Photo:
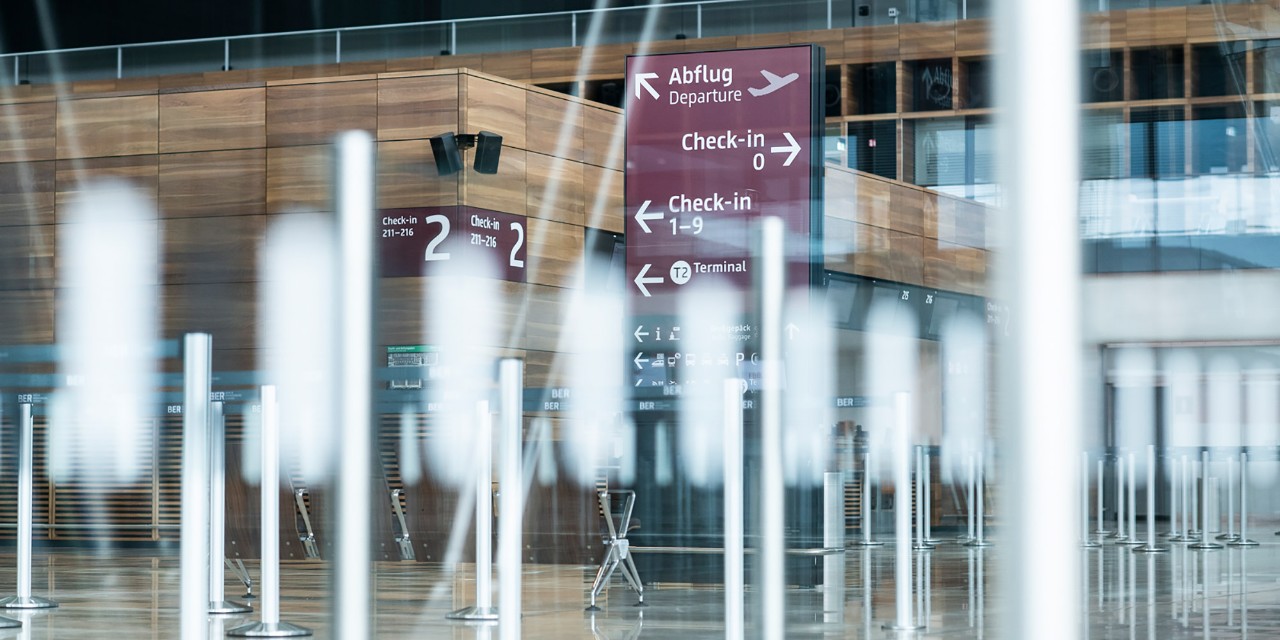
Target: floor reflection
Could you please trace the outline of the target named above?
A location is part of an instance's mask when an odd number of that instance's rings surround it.
[[[1083,637],[1091,639],[1280,638],[1280,544],[1269,542],[1259,547],[1198,551],[1176,543],[1169,554],[1135,554],[1120,544],[1080,550]],[[58,610],[7,613],[25,623],[22,629],[0,630],[0,638],[100,638],[105,635],[162,638],[178,636],[178,557],[119,551],[105,555],[77,550],[43,550],[36,555],[34,592],[60,601]],[[640,638],[723,638],[724,597],[717,585],[657,584],[646,590],[646,608],[638,608],[621,581],[615,580],[600,598],[601,613],[583,612],[595,567],[528,565],[525,572],[522,638],[581,638],[595,640],[636,640]],[[895,616],[893,547],[854,548],[822,559],[823,586],[787,590],[787,638],[893,638],[880,627]],[[913,573],[917,580],[912,595],[918,623],[925,627],[916,637],[957,638],[997,638],[1001,608],[994,582],[1001,548],[997,537],[994,547],[983,549],[945,543],[928,552],[913,552]],[[498,637],[497,627],[452,623],[443,616],[474,598],[474,573],[470,567],[450,572],[435,564],[382,563],[375,566],[377,601],[370,614],[377,638],[449,638],[464,640]],[[329,638],[328,567],[315,561],[282,563],[281,617],[316,630],[316,638]],[[222,638],[225,630],[252,619],[255,615],[210,617],[210,638]],[[0,586],[15,581],[13,554],[0,554]],[[754,636],[757,590],[747,587],[747,636]],[[227,576],[229,593],[242,587],[234,577]]]

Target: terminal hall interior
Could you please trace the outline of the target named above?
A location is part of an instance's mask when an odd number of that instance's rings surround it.
[[[331,6],[311,25],[187,28],[74,40],[60,2],[8,15],[41,38],[0,44],[0,638],[221,637],[414,638],[1268,638],[1280,630],[1280,227],[1280,3],[1259,1],[706,0],[668,3],[502,3],[491,11],[438,2],[422,15]]]

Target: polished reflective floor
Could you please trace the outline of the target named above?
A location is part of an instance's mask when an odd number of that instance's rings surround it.
[[[1259,527],[1251,536],[1264,544],[1258,547],[1197,551],[1175,543],[1169,553],[1143,555],[1109,542],[1099,549],[1075,550],[1087,579],[1080,618],[1089,638],[1280,638],[1280,540],[1273,526]],[[34,593],[60,602],[60,608],[33,613],[9,612],[8,616],[26,621],[23,630],[0,630],[0,638],[178,638],[178,557],[116,550],[101,553],[82,550],[44,549],[35,554]],[[657,584],[647,587],[644,608],[634,606],[636,599],[617,576],[601,601],[601,613],[583,612],[595,567],[525,565],[523,638],[723,638],[724,591],[717,585]],[[893,552],[890,546],[831,555],[825,559],[826,586],[790,589],[787,593],[787,638],[895,638],[881,627],[895,621]],[[927,553],[913,553],[916,582],[912,605],[922,630],[915,637],[960,638],[996,638],[1002,609],[996,583],[1001,546],[997,536],[992,547],[980,551],[948,542]],[[375,566],[377,598],[371,617],[376,638],[498,638],[498,628],[447,621],[444,614],[473,603],[474,579],[469,566],[451,573],[437,565],[382,563]],[[329,638],[328,566],[318,562],[291,562],[282,564],[281,619],[313,629],[317,638]],[[14,555],[0,553],[0,595],[10,594],[15,582]],[[230,615],[209,618],[212,638],[255,617]],[[238,600],[245,588],[228,576],[227,597]],[[759,610],[747,593],[748,616]],[[749,618],[746,637],[754,637],[755,628]]]

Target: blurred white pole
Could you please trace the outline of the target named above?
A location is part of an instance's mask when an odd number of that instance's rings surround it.
[[[967,484],[966,488],[967,492],[966,500],[967,512],[967,531],[966,542],[971,541],[975,538],[975,507],[974,503],[975,495],[975,464],[973,454],[967,456],[966,464],[967,466]]]
[[[932,510],[931,505],[932,482],[931,477],[931,463],[932,457],[928,444],[921,446],[922,456],[922,469],[923,477],[922,481],[923,493],[923,542],[933,549],[941,540],[932,538],[931,529]]]
[[[210,542],[209,549],[209,597],[208,614],[245,613],[253,610],[248,606],[238,602],[225,600],[225,423],[224,404],[220,402],[210,402],[210,411],[208,453],[210,486],[209,495],[210,510],[209,521]]]
[[[1200,466],[1202,471],[1200,508],[1201,514],[1201,540],[1188,548],[1198,550],[1213,550],[1222,549],[1223,545],[1213,542],[1210,537],[1211,533],[1209,522],[1210,501],[1209,497],[1210,485],[1208,474],[1209,466],[1209,453],[1206,449],[1201,454],[1201,462]]]
[[[1189,501],[1188,488],[1190,483],[1189,464],[1187,455],[1181,456],[1181,471],[1180,475],[1181,485],[1179,489],[1181,495],[1182,541],[1190,542],[1192,538],[1189,518],[1194,516],[1194,509]]]
[[[1227,463],[1227,493],[1228,515],[1227,521],[1228,527],[1228,531],[1224,534],[1220,534],[1216,539],[1228,542],[1232,542],[1239,539],[1235,532],[1235,515],[1234,466],[1235,458],[1228,456],[1226,461]]]
[[[903,631],[919,629],[912,617],[912,598],[911,509],[910,489],[911,485],[911,457],[910,436],[913,425],[910,394],[901,391],[893,393],[894,421],[895,503],[895,565],[894,578],[896,590],[895,597],[896,618],[894,623],[885,625],[886,629]]]
[[[853,543],[860,547],[882,546],[883,542],[871,540],[871,510],[870,505],[872,493],[871,488],[873,477],[872,452],[873,448],[868,444],[862,456],[862,473],[860,509],[860,515],[861,539]]]
[[[1081,508],[1081,546],[1085,548],[1096,548],[1101,545],[1089,537],[1089,457],[1088,452],[1082,452],[1081,457],[1080,510]]]
[[[226,635],[236,637],[292,637],[312,635],[312,630],[281,621],[279,608],[280,590],[279,544],[280,528],[279,496],[280,488],[279,455],[279,433],[280,425],[276,386],[261,386],[261,417],[260,436],[261,474],[259,484],[260,491],[261,523],[260,543],[261,551],[260,581],[261,585],[260,622],[246,624],[228,631]]]
[[[374,243],[375,146],[369,132],[349,130],[338,135],[334,144],[334,199],[340,231],[339,242],[340,375],[338,391],[342,445],[336,448],[336,516],[331,605],[333,636],[347,640],[365,640],[371,637],[369,612],[373,604],[371,593],[371,537],[372,447],[373,317],[376,307],[374,288],[376,258]]]
[[[844,549],[844,511],[843,507],[844,491],[843,473],[838,471],[824,472],[823,497],[824,511],[823,534],[823,546],[827,549]]]
[[[1062,79],[1079,77],[1080,57],[1079,34],[1079,5],[1071,0],[999,0],[994,14],[999,141],[1000,182],[1004,189],[998,252],[996,298],[1011,307],[1001,350],[1001,434],[1004,445],[1001,502],[1009,549],[1000,555],[1004,638],[1079,638],[1079,566],[1074,560],[1077,510],[1068,508],[1076,490],[1076,462],[1066,452],[1081,451],[1082,351],[1080,300],[1081,273],[1078,199],[1080,83]]]
[[[1144,543],[1138,536],[1136,528],[1136,514],[1137,510],[1136,495],[1136,467],[1135,454],[1129,451],[1127,468],[1128,478],[1128,494],[1127,498],[1128,520],[1128,539],[1120,543],[1127,545],[1140,545]]]
[[[992,546],[985,538],[985,507],[984,496],[985,474],[985,446],[980,450],[977,460],[977,472],[975,484],[976,498],[974,505],[976,509],[976,535],[974,539],[965,544],[968,546],[977,547]]]
[[[782,422],[782,392],[781,385],[784,278],[784,225],[780,218],[771,217],[761,220],[759,250],[761,263],[759,271],[759,293],[761,376],[761,446],[762,452],[761,487],[761,587],[763,594],[762,635],[765,640],[782,640],[785,635],[785,509]]]
[[[1257,546],[1259,542],[1249,539],[1247,534],[1248,524],[1248,456],[1247,452],[1241,451],[1240,456],[1240,523],[1238,539],[1232,542],[1230,546]]]
[[[914,449],[914,462],[915,472],[914,476],[915,498],[914,502],[915,520],[915,541],[912,547],[917,550],[929,550],[934,547],[925,540],[925,524],[924,495],[926,491],[924,484],[924,455],[922,446],[916,445]]]
[[[744,637],[745,593],[744,530],[743,421],[742,394],[743,379],[732,378],[725,380],[723,393],[724,407],[723,439],[724,499],[725,536],[724,540],[725,634],[726,640],[740,640]]]
[[[499,377],[501,442],[498,563],[499,567],[499,614],[500,636],[503,640],[515,640],[521,637],[520,623],[522,614],[521,590],[522,576],[522,534],[524,503],[522,465],[522,433],[523,411],[522,400],[523,380],[523,362],[518,359],[503,359],[500,363]]]
[[[1181,540],[1182,537],[1179,528],[1179,511],[1178,507],[1179,483],[1179,470],[1177,462],[1170,453],[1169,457],[1170,481],[1169,489],[1170,499],[1170,530],[1168,534],[1168,539],[1175,542]]]
[[[209,334],[194,333],[184,336],[184,379],[181,529],[180,552],[181,578],[181,629],[183,638],[200,639],[207,637],[208,627],[205,620],[210,601],[208,563],[210,532],[208,527],[209,503],[208,445],[209,441],[209,405],[211,378],[211,338]]]
[[[1148,445],[1147,454],[1147,491],[1146,510],[1147,540],[1145,545],[1135,548],[1134,552],[1145,553],[1161,553],[1169,551],[1168,547],[1159,546],[1156,542],[1155,525],[1156,483],[1156,457],[1155,444]],[[1149,583],[1154,581],[1149,579]]]
[[[498,619],[498,614],[492,603],[492,525],[493,511],[492,488],[492,420],[488,400],[476,402],[474,443],[475,457],[474,481],[475,503],[475,560],[476,584],[475,605],[448,613],[445,618],[465,620],[494,621]]]

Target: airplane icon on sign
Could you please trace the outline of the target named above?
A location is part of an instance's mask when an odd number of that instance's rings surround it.
[[[762,88],[755,88],[749,87],[748,90],[751,95],[758,97],[770,94],[798,79],[799,74],[794,72],[785,76],[779,76],[766,70],[761,70],[761,73],[770,84]]]

